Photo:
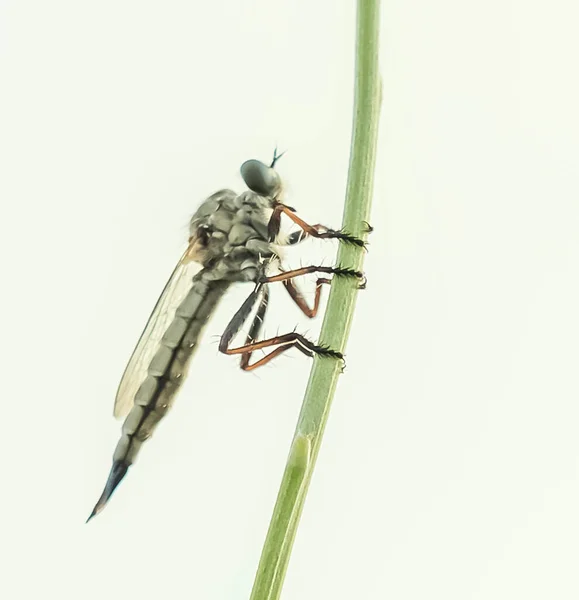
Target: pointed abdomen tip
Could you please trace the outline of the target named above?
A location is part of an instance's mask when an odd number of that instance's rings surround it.
[[[102,511],[108,502],[114,491],[126,474],[130,465],[123,462],[118,461],[113,463],[110,473],[101,496],[95,505],[85,524]]]

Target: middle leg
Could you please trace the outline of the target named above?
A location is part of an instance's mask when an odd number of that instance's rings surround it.
[[[336,267],[311,266],[289,271],[285,271],[277,275],[264,277],[262,281],[270,283],[281,281],[292,299],[304,314],[310,318],[315,317],[318,311],[320,302],[322,285],[331,283],[331,279],[325,278],[318,278],[316,282],[316,287],[313,307],[309,306],[298,286],[294,283],[293,279],[310,273],[322,273],[331,274],[338,277],[350,277],[360,280],[359,289],[364,289],[366,285],[366,278],[362,272],[351,269]]]

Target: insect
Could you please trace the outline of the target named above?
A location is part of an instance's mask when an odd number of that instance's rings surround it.
[[[366,245],[361,239],[319,224],[309,225],[297,216],[294,209],[282,203],[282,181],[274,167],[280,157],[276,151],[270,166],[254,159],[246,161],[239,170],[248,189],[240,194],[227,189],[220,190],[203,201],[190,220],[188,245],[157,302],[120,381],[114,404],[114,416],[124,419],[121,437],[113,454],[113,464],[103,491],[87,521],[101,512],[134,461],[142,445],[168,411],[187,374],[190,362],[206,325],[221,298],[234,282],[254,283],[253,290],[228,324],[220,339],[219,352],[241,356],[240,366],[245,371],[256,369],[292,347],[310,357],[317,356],[343,360],[341,352],[315,344],[296,331],[260,341],[259,336],[268,305],[268,284],[282,282],[290,296],[306,316],[314,317],[318,311],[322,286],[331,282],[327,275],[355,278],[363,288],[365,280],[362,272],[342,267],[309,266],[287,271],[282,270],[280,246],[299,243],[308,236],[331,239],[360,246]],[[308,305],[294,279],[310,273],[318,274],[313,306]],[[289,217],[300,229],[285,239],[280,239],[281,215]],[[232,348],[232,341],[256,309],[245,344]],[[263,357],[251,362],[253,351],[269,349]]]

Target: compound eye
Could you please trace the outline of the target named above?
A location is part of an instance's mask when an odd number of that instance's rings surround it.
[[[263,196],[274,196],[281,188],[281,181],[279,175],[273,168],[269,167],[260,161],[255,159],[251,159],[243,163],[240,169],[241,174],[244,181],[249,189]]]

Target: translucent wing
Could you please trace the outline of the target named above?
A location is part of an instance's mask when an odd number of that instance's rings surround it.
[[[133,405],[135,395],[146,376],[149,365],[159,346],[160,341],[167,328],[174,318],[176,310],[191,288],[193,276],[201,269],[201,265],[197,262],[199,249],[198,243],[193,239],[178,263],[157,302],[124,372],[117,391],[113,413],[116,418],[121,418],[127,415]]]

